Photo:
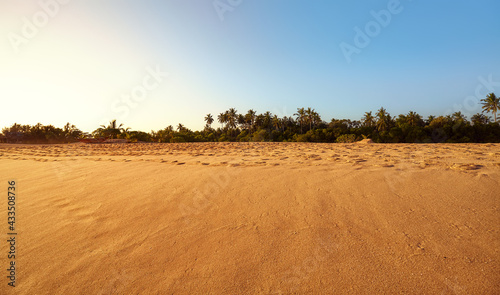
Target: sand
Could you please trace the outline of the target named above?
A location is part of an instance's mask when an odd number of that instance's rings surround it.
[[[500,288],[500,183],[500,144],[340,144],[272,143],[108,144],[79,144],[62,145],[16,145],[0,144],[0,174],[2,195],[7,196],[7,180],[17,180],[17,225],[16,288],[7,286],[7,224],[2,225],[0,294],[500,294]],[[0,218],[7,220],[7,197],[1,197]]]

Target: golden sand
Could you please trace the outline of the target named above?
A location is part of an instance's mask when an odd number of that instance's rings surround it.
[[[7,195],[7,180],[17,180],[17,227],[16,288],[7,287],[7,241],[0,243],[1,294],[404,294],[500,294],[500,288],[500,183],[500,144],[327,144],[297,143],[223,143],[143,144],[0,145],[0,176],[3,195]],[[0,207],[0,219],[7,221],[7,197]],[[7,225],[5,221],[2,240],[6,240]]]

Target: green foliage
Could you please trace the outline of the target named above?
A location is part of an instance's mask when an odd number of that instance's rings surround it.
[[[354,134],[344,134],[340,136],[336,139],[337,144],[338,143],[351,143],[356,141],[356,135]]]
[[[492,92],[481,102],[484,113],[472,115],[470,122],[461,112],[446,116],[429,116],[425,121],[420,115],[413,111],[393,117],[382,107],[373,115],[372,111],[366,112],[360,121],[345,119],[331,119],[330,123],[323,121],[313,108],[298,108],[293,117],[279,117],[269,112],[258,114],[252,109],[245,114],[240,114],[233,108],[219,114],[216,119],[222,126],[216,129],[212,128],[215,119],[210,113],[204,117],[205,125],[203,131],[193,131],[178,123],[176,128],[169,126],[161,130],[149,132],[132,131],[113,120],[107,126],[102,125],[90,134],[95,138],[117,138],[126,139],[132,142],[159,142],[164,143],[187,142],[261,142],[265,141],[284,142],[337,142],[346,143],[368,138],[379,143],[399,143],[481,142],[500,142],[500,124],[494,122],[499,108],[499,99]],[[0,141],[23,143],[52,143],[73,142],[88,135],[68,123],[62,128],[57,128],[51,125],[46,126],[39,124],[33,126],[15,124],[2,130],[3,135],[0,134]],[[494,121],[484,114],[485,112],[493,113]]]
[[[4,141],[12,143],[68,143],[76,141],[84,136],[83,132],[76,128],[75,126],[68,123],[62,128],[58,128],[51,125],[43,125],[39,123],[33,126],[29,125],[20,125],[15,123],[10,127],[3,128],[2,130]]]
[[[493,93],[489,93],[486,97],[486,98],[481,100],[482,102],[482,106],[483,112],[490,112],[493,114],[494,118],[494,122],[497,122],[497,113],[500,108],[500,98],[496,97],[497,96]]]
[[[253,133],[252,137],[252,141],[255,142],[261,142],[268,141],[269,137],[269,135],[267,131],[262,129],[259,130]]]

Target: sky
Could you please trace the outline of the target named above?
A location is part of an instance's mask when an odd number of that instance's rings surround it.
[[[359,120],[367,110],[375,112],[383,106],[392,116],[414,111],[425,117],[429,115],[446,115],[459,110],[469,118],[481,110],[479,102],[489,91],[500,95],[500,0],[465,1],[397,0],[336,1],[328,0],[106,0],[40,0],[36,1],[0,0],[0,128],[14,124],[51,124],[61,128],[67,121],[88,133],[114,119],[133,130],[152,131],[180,123],[193,130],[202,130],[206,114],[211,113],[214,117],[232,107],[245,114],[251,108],[260,113],[269,111],[280,116],[292,116],[299,107],[313,107],[327,122],[333,118]]]

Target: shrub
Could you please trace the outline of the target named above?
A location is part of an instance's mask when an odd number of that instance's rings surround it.
[[[337,137],[336,142],[339,143],[351,143],[356,141],[356,135],[354,134],[344,134]]]

